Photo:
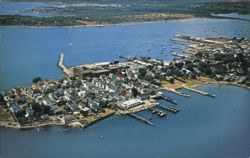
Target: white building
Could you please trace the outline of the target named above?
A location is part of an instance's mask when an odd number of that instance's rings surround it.
[[[141,100],[139,99],[132,99],[130,100],[122,102],[124,103],[119,104],[119,107],[123,109],[126,109],[134,107],[145,103]]]

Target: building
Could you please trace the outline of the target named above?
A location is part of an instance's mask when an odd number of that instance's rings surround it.
[[[124,103],[118,104],[119,108],[124,109],[132,108],[133,107],[144,104],[145,103],[141,100],[139,99],[132,99],[130,100],[122,102]]]

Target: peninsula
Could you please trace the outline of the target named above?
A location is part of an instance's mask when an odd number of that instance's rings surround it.
[[[216,96],[193,88],[206,84],[217,83],[230,84],[250,88],[250,41],[243,38],[225,39],[227,38],[205,39],[183,35],[176,35],[172,41],[178,43],[185,44],[185,49],[181,52],[171,52],[176,58],[172,61],[165,61],[161,59],[155,59],[148,57],[130,57],[120,56],[124,61],[112,61],[91,64],[77,65],[73,67],[68,67],[64,66],[64,55],[60,53],[58,67],[67,75],[62,79],[41,81],[41,78],[35,78],[32,85],[9,89],[1,91],[0,100],[0,107],[1,127],[20,128],[20,129],[33,128],[38,128],[42,126],[51,125],[76,126],[86,127],[98,121],[114,114],[130,116],[150,125],[154,125],[154,123],[135,114],[136,112],[147,109],[161,117],[166,116],[167,112],[176,113],[180,111],[174,98],[164,95],[161,90],[166,90],[185,97],[190,96],[177,90],[181,88],[184,88],[193,92],[210,97]],[[169,105],[159,105],[157,98],[162,98],[169,102]]]

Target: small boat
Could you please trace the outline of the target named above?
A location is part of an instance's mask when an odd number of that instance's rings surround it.
[[[158,116],[162,117],[166,116],[166,113],[162,113]]]

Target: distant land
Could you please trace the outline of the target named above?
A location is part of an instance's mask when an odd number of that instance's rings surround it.
[[[202,1],[192,0],[181,1],[165,0],[160,0],[156,1],[144,0],[135,1],[129,0],[128,1],[122,0],[117,1],[113,0],[103,1],[105,0],[95,0],[91,1],[81,0],[65,0],[61,1],[55,0],[52,2],[48,0],[21,0],[20,2],[40,2],[48,4],[48,6],[35,7],[28,10],[22,10],[19,12],[34,12],[40,14],[45,14],[49,16],[35,16],[13,15],[0,15],[0,26],[12,26],[16,25],[21,26],[66,26],[89,25],[100,25],[115,24],[135,22],[160,21],[178,19],[203,18],[219,18],[212,15],[213,14],[225,14],[229,13],[250,14],[250,1],[235,1],[237,0],[229,1],[230,0],[223,1],[213,0],[208,2],[203,0]],[[11,0],[9,1],[16,2]]]

